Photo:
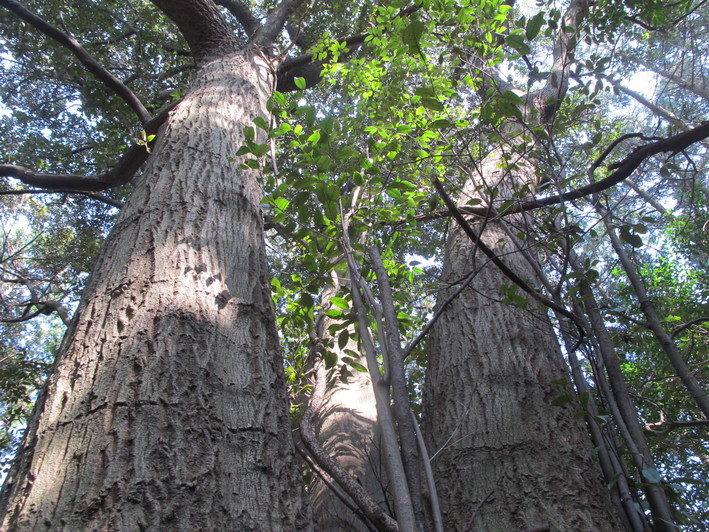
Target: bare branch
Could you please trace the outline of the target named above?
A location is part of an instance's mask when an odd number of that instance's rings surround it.
[[[674,338],[680,333],[688,328],[703,322],[709,322],[709,317],[700,317],[680,325],[674,328],[671,333],[671,338],[675,339]]]
[[[78,190],[62,190],[62,191],[38,189],[19,189],[17,190],[0,190],[0,196],[5,195],[45,194],[79,194],[106,204],[120,209],[124,206],[124,202],[114,199],[102,194],[94,193]]]
[[[566,317],[576,325],[579,333],[579,343],[576,347],[576,349],[586,335],[584,327],[578,317],[574,314],[534,289],[530,286],[504,263],[482,240],[475,232],[443,187],[439,179],[436,176],[432,181],[434,187],[452,214],[456,221],[473,243],[488,257],[506,277],[526,293],[530,295],[532,299]]]
[[[650,101],[639,93],[630,89],[629,89],[616,80],[609,79],[612,85],[619,91],[631,97],[656,114],[681,130],[686,132],[692,130],[692,127],[688,125],[675,114],[659,105]],[[709,142],[701,140],[702,144],[709,149]]]
[[[655,423],[650,423],[646,424],[645,428],[652,433],[656,435],[666,435],[672,430],[677,428],[696,427],[704,427],[709,426],[709,419],[696,419],[698,420],[682,421],[674,421]]]
[[[150,118],[150,114],[136,95],[125,85],[110,73],[83,48],[76,39],[55,27],[24,7],[15,0],[0,0],[0,5],[14,13],[21,19],[31,25],[39,31],[64,46],[80,61],[83,66],[126,102],[137,115],[144,125]]]
[[[652,65],[647,62],[629,55],[627,59],[638,64],[639,64],[665,78],[670,80],[680,87],[693,93],[709,102],[709,90],[699,86],[695,83],[680,76],[672,72],[666,70],[658,66]]]
[[[610,175],[603,179],[558,195],[551,196],[523,201],[506,209],[502,212],[496,212],[487,207],[479,207],[463,206],[457,207],[457,211],[465,215],[486,216],[505,216],[533,210],[557,204],[582,198],[608,189],[620,183],[630,176],[646,159],[656,154],[669,152],[673,155],[681,152],[696,143],[700,142],[709,137],[709,120],[699,126],[682,133],[638,147],[622,160],[613,164],[608,167],[614,170]],[[442,209],[435,212],[415,217],[413,221],[422,222],[447,217],[453,215],[450,209]],[[597,160],[590,169],[593,170],[601,165]],[[639,134],[625,135],[623,139],[640,136]],[[397,220],[394,225],[408,222],[406,220]],[[619,143],[614,141],[613,146]]]

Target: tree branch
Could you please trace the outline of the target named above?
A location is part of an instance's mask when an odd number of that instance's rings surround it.
[[[655,423],[650,423],[646,424],[645,428],[655,435],[667,435],[672,430],[676,428],[691,427],[704,427],[709,426],[709,419],[696,419],[698,420],[682,421],[674,421]]]
[[[277,70],[277,90],[281,92],[288,92],[298,90],[293,81],[297,77],[303,77],[306,82],[306,87],[314,86],[320,80],[320,74],[322,70],[323,62],[319,61],[313,62],[314,55],[309,53],[293,58],[285,59],[281,64]],[[350,49],[364,44],[370,33],[363,33],[337,39],[340,44],[344,44]],[[396,18],[407,16],[419,10],[420,6],[415,5],[407,8],[403,9],[392,18]]]
[[[266,48],[272,46],[290,14],[301,5],[303,4],[304,0],[282,0],[280,4],[278,5],[269,13],[265,22],[257,31],[253,39],[254,44]]]
[[[146,161],[149,156],[148,148],[153,144],[149,141],[147,146],[140,144],[135,144],[128,148],[118,162],[112,169],[97,176],[87,176],[72,174],[52,174],[37,172],[24,167],[10,164],[0,164],[0,177],[14,177],[27,185],[41,187],[52,191],[75,192],[95,192],[105,190],[115,186],[127,183]],[[169,112],[180,102],[176,102],[166,108],[159,114],[145,123],[146,136],[157,134],[159,127],[166,121]]]
[[[64,46],[80,61],[83,66],[126,102],[137,115],[143,125],[150,119],[150,114],[136,95],[125,85],[110,73],[83,48],[76,39],[55,27],[24,7],[15,0],[0,0],[0,5],[14,13],[22,20],[26,22],[48,37]]]
[[[619,91],[631,97],[644,106],[679,129],[685,132],[691,131],[693,129],[683,121],[675,114],[659,105],[650,101],[639,93],[624,86],[615,80],[608,78],[612,85]],[[702,141],[702,144],[709,149],[709,142]]]
[[[579,333],[579,342],[578,346],[586,335],[585,330],[581,322],[577,316],[552,300],[535,290],[507,266],[482,240],[475,232],[445,190],[439,179],[435,176],[432,181],[434,187],[452,214],[456,221],[470,239],[495,265],[506,277],[526,293],[530,295],[532,299],[566,317],[576,325]]]
[[[196,62],[203,62],[212,57],[219,57],[237,50],[243,43],[237,38],[217,7],[212,0],[150,0],[174,22],[189,44],[192,55]]]
[[[671,338],[675,338],[678,334],[687,329],[697,324],[705,322],[709,322],[709,317],[700,317],[680,325],[674,328],[671,332]]]
[[[693,144],[700,142],[709,137],[709,120],[700,125],[685,132],[635,148],[632,152],[621,161],[612,164],[608,167],[615,170],[608,176],[600,180],[567,192],[552,196],[524,201],[511,206],[502,212],[498,212],[486,207],[479,207],[463,206],[457,207],[457,211],[465,215],[484,216],[505,216],[533,210],[557,204],[582,198],[608,189],[623,181],[631,175],[647,158],[660,153],[670,152],[674,155],[686,149]],[[419,222],[448,217],[454,215],[450,209],[442,209],[431,213],[415,217],[414,221]],[[397,220],[394,225],[408,222],[406,220]],[[592,170],[599,166],[597,160],[592,166]]]
[[[237,20],[249,37],[251,37],[257,32],[261,25],[258,19],[254,15],[247,5],[240,0],[215,0],[216,5],[226,8]]]
[[[62,190],[62,191],[38,189],[19,189],[17,190],[0,190],[0,196],[5,195],[43,194],[54,194],[58,193],[67,194],[76,194],[83,195],[87,197],[101,202],[113,207],[120,208],[124,207],[124,202],[109,197],[102,194],[94,193],[78,190]]]

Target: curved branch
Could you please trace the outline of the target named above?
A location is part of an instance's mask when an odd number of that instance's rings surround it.
[[[149,147],[153,144],[149,142],[147,146],[142,144],[135,144],[128,148],[118,162],[112,169],[97,176],[87,176],[72,174],[53,174],[37,172],[22,166],[7,164],[0,164],[0,177],[12,177],[18,179],[26,185],[44,188],[52,191],[73,192],[95,192],[105,190],[128,182],[149,157]],[[166,120],[170,111],[180,102],[176,102],[166,108],[159,114],[145,123],[145,131],[147,136],[157,134],[158,129]]]
[[[280,4],[275,7],[268,15],[264,24],[259,28],[254,36],[253,41],[257,46],[266,47],[272,46],[290,14],[301,5],[303,4],[304,0],[282,0]]]
[[[64,190],[60,191],[40,189],[20,189],[16,190],[0,190],[0,196],[5,195],[45,194],[55,194],[59,193],[64,194],[79,194],[106,204],[120,209],[124,206],[124,202],[109,197],[102,194],[94,193],[78,190]]]
[[[557,195],[523,201],[509,207],[502,212],[496,212],[487,207],[460,206],[456,208],[461,214],[487,217],[491,216],[505,216],[533,210],[589,196],[608,189],[625,180],[648,158],[659,153],[669,152],[673,155],[681,152],[694,144],[709,138],[709,120],[688,131],[635,148],[632,152],[621,161],[611,164],[609,168],[615,170],[608,176],[600,180],[578,188]],[[414,221],[419,222],[428,221],[452,216],[453,212],[449,209],[442,209],[431,213],[414,217]],[[397,220],[393,225],[405,223],[410,220]],[[600,165],[596,162],[592,165],[591,171]],[[625,139],[638,135],[633,134],[621,137]],[[619,143],[615,141],[611,146],[615,146]]]
[[[254,15],[247,5],[240,0],[215,0],[215,4],[223,7],[229,11],[236,19],[249,37],[253,36],[261,26],[259,20]]]
[[[315,85],[320,79],[320,74],[322,70],[323,62],[319,61],[313,61],[315,55],[308,53],[292,58],[285,59],[277,69],[277,85],[276,89],[281,92],[289,92],[297,89],[293,80],[297,77],[303,77],[306,81],[306,88]],[[350,49],[364,44],[370,33],[363,33],[337,39],[340,44],[344,44]],[[397,18],[407,16],[421,9],[419,5],[413,5],[398,12],[393,18]]]
[[[688,328],[703,322],[709,322],[709,317],[700,317],[680,325],[676,327],[672,330],[670,335],[673,339],[680,333]]]
[[[83,48],[76,39],[55,27],[24,7],[15,0],[0,0],[0,5],[14,13],[22,20],[26,22],[48,37],[54,40],[66,48],[80,61],[83,66],[126,102],[137,115],[143,125],[150,119],[150,114],[136,95],[125,85],[110,73]]]
[[[242,45],[241,41],[237,38],[217,7],[211,0],[150,0],[175,23],[189,45],[193,57],[197,62],[204,61],[211,57],[218,57],[237,50]]]
[[[666,435],[672,430],[676,428],[691,427],[704,427],[709,426],[709,419],[696,419],[698,420],[682,421],[675,421],[655,423],[648,423],[645,427],[648,431],[655,435],[661,436]]]

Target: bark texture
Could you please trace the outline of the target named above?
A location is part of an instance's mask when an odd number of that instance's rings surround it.
[[[356,372],[343,383],[339,378],[339,367],[329,373],[328,388],[325,400],[318,417],[318,439],[331,456],[363,486],[376,502],[383,504],[382,486],[379,484],[381,467],[377,466],[381,460],[377,446],[376,429],[377,415],[369,373]],[[351,532],[366,532],[368,529],[364,521],[340,500],[319,477],[315,477],[309,489],[314,522],[318,530],[323,532],[341,530]],[[359,362],[366,367],[366,363],[362,358]]]
[[[570,392],[570,388],[556,382],[569,382],[566,368],[545,310],[531,303],[528,309],[502,304],[501,285],[511,283],[474,246],[458,226],[450,230],[442,280],[454,285],[440,294],[442,302],[474,268],[478,273],[469,286],[443,313],[433,329],[424,395],[424,432],[430,453],[434,455],[433,465],[446,530],[494,532],[511,532],[547,526],[552,530],[607,531],[620,529],[594,461],[582,419],[572,419],[580,407],[552,405],[553,400]],[[498,201],[509,198],[513,189],[526,181],[533,186],[532,172],[502,170],[499,152],[484,160],[474,181],[470,180],[460,201],[486,193],[475,186],[499,189]],[[484,227],[482,240],[516,273],[533,285],[533,271],[499,221],[479,221],[473,223],[478,232]]]
[[[74,321],[65,338],[54,371],[41,398],[19,456],[2,492],[2,530],[136,531],[141,530],[300,530],[306,528],[301,502],[301,481],[294,461],[284,381],[273,312],[259,208],[261,192],[254,172],[241,170],[233,158],[243,139],[243,128],[264,112],[273,84],[273,72],[258,55],[246,50],[204,64],[196,73],[190,92],[171,116],[156,145],[148,166],[123,210],[99,258]]]
[[[317,439],[328,454],[360,484],[376,502],[384,506],[381,479],[380,455],[378,447],[376,403],[369,373],[357,371],[344,366],[345,348],[356,354],[361,351],[355,340],[357,334],[351,326],[349,339],[344,349],[340,349],[336,338],[332,338],[328,331],[333,320],[322,314],[318,319],[316,332],[320,340],[328,340],[329,348],[336,351],[340,362],[327,372],[327,389],[316,417]],[[308,491],[316,529],[324,532],[339,530],[354,532],[366,532],[368,528],[361,515],[355,514],[325,483],[319,476],[315,475]],[[329,308],[329,299],[337,294],[337,288],[329,287],[322,296],[323,306]],[[355,361],[367,368],[366,358],[362,355]],[[337,287],[344,280],[338,277]]]

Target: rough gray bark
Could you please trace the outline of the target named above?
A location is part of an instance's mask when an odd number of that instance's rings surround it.
[[[474,268],[478,272],[468,288],[446,308],[433,329],[424,394],[424,431],[433,462],[446,530],[510,532],[546,526],[553,530],[599,531],[621,529],[593,459],[583,420],[573,419],[579,405],[554,406],[554,399],[569,393],[567,371],[550,323],[544,310],[531,304],[528,310],[501,303],[501,286],[510,282],[480,253],[476,254],[468,237],[457,227],[452,227],[447,244],[442,281],[454,284],[439,295],[442,302]],[[484,160],[475,181],[469,180],[462,197],[481,196],[475,185],[499,188],[499,201],[509,197],[514,185],[527,181],[533,184],[533,173],[505,172],[498,151]],[[533,283],[533,271],[499,221],[472,222],[478,231],[485,225],[481,238],[517,274]]]
[[[2,492],[3,530],[177,530],[299,530],[307,528],[301,503],[301,481],[294,461],[284,381],[273,314],[259,207],[261,192],[254,172],[241,170],[233,157],[243,141],[243,128],[265,112],[265,104],[273,86],[273,74],[267,63],[249,49],[204,64],[196,73],[190,92],[171,116],[154,149],[153,155],[100,255],[75,318],[65,338],[54,371],[42,395],[19,456]]]

